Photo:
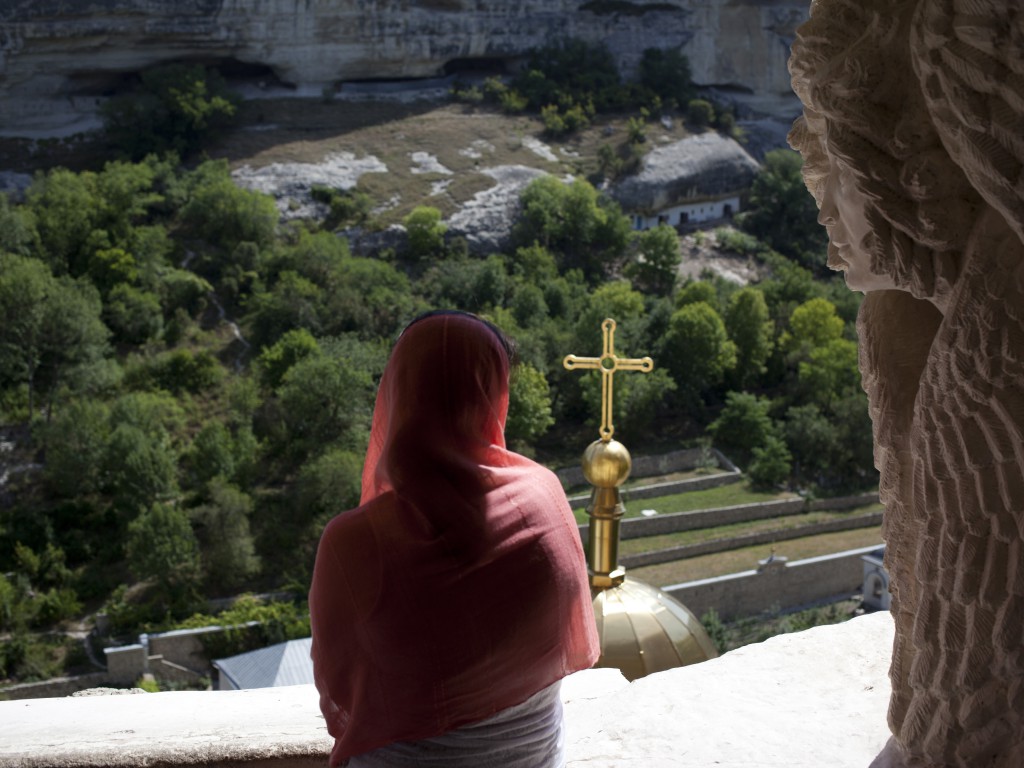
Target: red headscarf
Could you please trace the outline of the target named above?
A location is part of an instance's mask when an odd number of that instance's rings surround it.
[[[488,717],[525,699],[571,672],[590,667],[598,657],[598,645],[584,558],[576,525],[559,482],[549,470],[505,448],[503,432],[508,403],[509,358],[496,332],[472,315],[438,313],[409,325],[393,350],[379,388],[365,466],[361,506],[336,517],[326,527],[319,547],[310,595],[315,679],[328,729],[336,740],[330,764],[396,741],[427,738]]]

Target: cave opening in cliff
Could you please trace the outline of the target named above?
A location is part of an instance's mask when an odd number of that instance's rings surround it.
[[[444,75],[449,76],[453,75],[458,76],[483,77],[488,76],[509,74],[509,68],[507,60],[503,58],[493,57],[468,57],[449,60],[445,64],[443,69]]]
[[[272,67],[262,63],[246,62],[233,58],[219,58],[199,62],[212,69],[216,69],[230,86],[255,86],[259,88],[295,88],[295,84],[282,80]]]
[[[261,88],[285,88],[294,89],[294,85],[281,80],[271,67],[261,64],[244,62],[231,58],[209,58],[169,59],[155,63],[145,69],[152,69],[174,64],[201,65],[208,69],[217,71],[224,79],[230,88],[239,88],[245,86]],[[80,96],[94,96],[107,98],[136,89],[141,81],[142,70],[123,71],[117,70],[80,70],[68,77],[70,94]]]

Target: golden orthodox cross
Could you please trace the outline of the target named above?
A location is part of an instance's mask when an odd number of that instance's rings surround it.
[[[602,322],[603,340],[602,356],[594,358],[580,357],[571,354],[566,356],[562,363],[567,370],[592,369],[600,370],[602,378],[602,418],[600,432],[602,442],[609,442],[614,432],[612,420],[613,400],[613,377],[616,371],[640,371],[649,374],[653,369],[653,361],[649,356],[637,359],[621,358],[614,354],[614,332],[617,324],[613,319],[607,318]]]

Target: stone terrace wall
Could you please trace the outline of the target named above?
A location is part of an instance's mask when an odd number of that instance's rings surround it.
[[[845,518],[802,525],[791,528],[748,533],[708,541],[682,545],[619,557],[620,564],[625,567],[639,567],[663,563],[736,549],[823,534],[878,526],[882,524],[883,513],[879,511]]]
[[[877,546],[861,548],[840,553],[791,562],[775,561],[774,567],[770,567],[664,587],[664,591],[687,606],[698,617],[713,608],[723,621],[759,614],[768,606],[787,611],[807,606],[839,601],[860,593],[863,581],[864,567],[863,556],[876,551],[881,547],[881,542]]]

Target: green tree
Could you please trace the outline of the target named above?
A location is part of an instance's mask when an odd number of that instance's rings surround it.
[[[417,206],[402,220],[407,232],[409,253],[412,260],[424,260],[440,257],[444,252],[446,227],[441,218],[441,212],[436,208],[428,206]]]
[[[88,380],[87,369],[100,361],[106,353],[109,333],[100,318],[101,303],[97,291],[88,282],[77,282],[65,276],[54,278],[45,264],[35,259],[0,254],[0,383],[27,386],[30,419],[35,411],[35,395],[49,393],[47,412],[51,414],[54,394],[64,384],[85,384]]]
[[[513,229],[513,237],[519,248],[537,244],[554,254],[559,261],[560,270],[580,269],[590,282],[596,283],[606,278],[623,258],[631,236],[630,223],[615,203],[603,197],[586,181],[576,180],[567,185],[552,176],[543,176],[532,182],[521,194],[521,213]]]
[[[40,368],[41,380],[50,392],[47,413],[51,413],[54,393],[63,384],[74,385],[88,380],[87,369],[98,362],[107,354],[109,331],[101,320],[102,304],[98,293],[89,282],[73,281],[65,276],[56,280],[55,289],[46,299],[42,325],[43,351]]]
[[[154,503],[143,511],[129,526],[126,541],[126,561],[134,577],[139,580],[155,582],[155,591],[165,610],[175,610],[190,602],[198,585],[201,569],[198,543],[185,511],[174,505]]]
[[[509,306],[519,328],[528,328],[542,324],[549,318],[549,311],[542,288],[532,283],[522,282],[515,287]]]
[[[580,350],[578,354],[589,356],[600,356],[602,349],[602,323],[607,317],[617,322],[615,341],[616,353],[623,357],[631,350],[638,349],[643,335],[642,321],[645,309],[643,295],[633,289],[628,282],[620,280],[606,283],[595,289],[587,301],[576,322],[573,349]]]
[[[689,103],[694,94],[691,71],[688,59],[676,49],[662,49],[648,48],[643,51],[639,67],[639,83],[658,97],[668,106],[681,106]]]
[[[88,273],[93,283],[105,296],[116,286],[135,283],[138,279],[138,271],[135,259],[132,255],[120,248],[99,249],[91,255],[88,264]]]
[[[87,399],[77,399],[59,411],[56,417],[42,431],[42,439],[45,450],[44,476],[47,487],[54,495],[65,498],[86,496],[99,490],[102,482],[102,471],[110,437],[109,408],[101,402]]]
[[[736,345],[729,340],[723,320],[713,307],[705,302],[697,302],[680,307],[671,317],[667,334],[659,356],[684,394],[692,398],[720,384],[728,372],[736,365]]]
[[[708,427],[716,446],[726,451],[735,462],[744,466],[752,459],[755,449],[765,446],[771,438],[777,437],[777,430],[769,414],[770,405],[769,401],[749,393],[732,391],[727,394],[725,404],[717,418]]]
[[[485,259],[453,258],[442,261],[426,272],[420,288],[433,306],[447,306],[478,313],[494,307],[503,305],[508,287],[507,273],[503,256],[495,254]]]
[[[815,297],[821,297],[820,285],[815,282],[811,272],[778,253],[769,252],[764,260],[771,270],[771,277],[761,282],[759,286],[764,295],[772,318],[778,328],[785,326],[795,307]]]
[[[142,73],[140,85],[135,92],[110,99],[101,109],[108,138],[132,159],[138,160],[150,153],[175,152],[188,155],[200,148],[205,141],[230,124],[237,111],[238,97],[229,91],[219,74],[200,65],[171,64],[156,67]]]
[[[837,316],[835,306],[824,298],[813,298],[796,307],[789,318],[789,328],[780,338],[780,345],[791,354],[806,355],[809,351],[841,338],[844,330],[844,322]]]
[[[547,381],[542,373],[526,363],[520,363],[513,372],[510,383],[508,416],[505,429],[505,435],[510,444],[531,444],[545,433],[554,422],[551,412],[550,388]]]
[[[817,220],[818,213],[815,201],[808,191],[801,174],[802,160],[797,152],[786,149],[776,149],[766,154],[762,167],[751,186],[749,210],[739,218],[743,228],[784,255],[819,273],[825,272],[827,233]]]
[[[624,106],[620,78],[614,60],[604,45],[594,45],[579,39],[564,39],[531,51],[527,64],[522,73],[513,82],[513,89],[519,92],[529,107],[537,111],[548,104],[581,105],[591,102],[598,110],[616,106]]]
[[[304,328],[287,331],[271,346],[264,349],[256,361],[261,383],[270,390],[278,389],[286,373],[297,363],[306,358],[320,354],[320,348],[314,336]]]
[[[335,516],[358,506],[360,500],[363,457],[355,452],[343,448],[331,447],[319,456],[305,463],[299,473],[294,491],[297,499],[299,518],[304,521],[311,520],[321,526]]]
[[[30,418],[34,410],[34,396],[36,389],[36,374],[41,363],[44,348],[43,319],[46,312],[45,299],[55,289],[53,277],[46,265],[36,259],[0,254],[0,379],[5,385],[22,384],[27,386]]]
[[[217,593],[224,594],[243,585],[258,572],[260,565],[249,523],[253,507],[252,498],[229,484],[222,476],[211,480],[207,492],[209,501],[191,511],[191,518],[195,522],[204,580],[207,587]]]
[[[200,488],[218,477],[229,480],[233,477],[235,470],[235,459],[233,442],[231,433],[221,421],[212,420],[207,422],[197,434],[184,459],[184,463],[187,468],[191,487]]]
[[[7,194],[0,194],[0,253],[6,253],[22,256],[29,256],[35,248],[38,233],[36,232],[34,218],[29,210],[23,206],[13,206]]]
[[[279,216],[274,200],[270,196],[241,188],[232,181],[226,161],[207,161],[192,174],[194,187],[191,197],[181,212],[182,220],[189,233],[204,240],[222,251],[210,268],[218,274],[223,265],[223,253],[233,254],[241,243],[251,243],[261,250],[270,246],[273,240]]]
[[[128,517],[158,501],[164,501],[172,497],[176,490],[177,458],[166,433],[161,430],[149,432],[129,423],[120,423],[113,429],[107,447],[104,463],[106,483],[113,497],[115,505]]]
[[[791,455],[794,480],[803,485],[829,486],[828,477],[835,452],[835,441],[838,431],[829,418],[815,403],[789,407],[782,423],[782,432]]]
[[[752,486],[755,490],[768,489],[775,487],[785,482],[789,475],[790,471],[791,458],[785,442],[773,435],[768,437],[764,444],[753,449],[753,457],[747,472]]]
[[[827,409],[833,400],[858,390],[860,383],[860,374],[858,366],[858,348],[855,342],[845,339],[833,339],[820,346],[811,349],[806,360],[801,360],[798,365],[798,378],[802,388],[813,400],[824,404]]]
[[[250,303],[252,308],[246,319],[250,331],[249,335],[255,348],[259,349],[274,343],[289,330],[305,328],[315,335],[321,332],[322,326],[319,312],[323,302],[323,290],[311,281],[292,271],[284,271],[270,291],[254,295]]]
[[[640,234],[638,241],[638,258],[627,267],[626,273],[641,292],[658,296],[669,296],[673,293],[678,277],[678,271],[681,260],[679,239],[675,229],[667,225],[661,225]]]
[[[331,444],[339,443],[347,448],[356,448],[362,444],[368,429],[374,394],[373,379],[370,370],[350,363],[346,355],[324,355],[306,357],[299,361],[284,375],[278,396],[287,433],[286,440],[290,453],[295,456],[302,456]]]
[[[718,293],[713,282],[705,280],[690,280],[676,293],[675,302],[677,308],[703,301],[713,308],[719,305]]]
[[[730,297],[724,319],[729,336],[736,346],[737,354],[737,362],[732,377],[738,387],[751,386],[766,370],[766,363],[773,349],[774,324],[770,320],[767,304],[761,291],[751,287],[744,287]]]
[[[38,173],[26,193],[26,203],[34,218],[39,237],[39,255],[51,268],[55,274],[82,275],[86,270],[89,254],[86,244],[94,229],[99,227],[101,216],[101,201],[95,189],[95,174],[86,173],[78,174],[63,168],[56,168],[45,174]]]
[[[151,339],[159,338],[163,331],[163,316],[159,299],[154,293],[140,290],[128,284],[120,283],[111,290],[103,309],[103,318],[108,326],[113,332],[115,340],[129,345],[140,345]]]
[[[392,338],[405,323],[423,309],[420,299],[413,296],[409,280],[405,273],[378,258],[346,257],[342,261],[334,279],[329,286],[321,314],[321,323],[327,336],[354,333],[366,340]]]

